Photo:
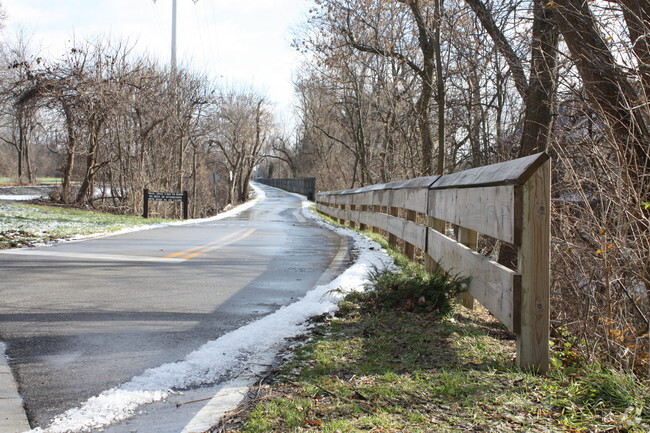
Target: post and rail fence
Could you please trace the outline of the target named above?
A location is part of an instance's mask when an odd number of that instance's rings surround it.
[[[546,152],[531,156],[447,175],[427,177],[370,186],[352,190],[321,192],[316,194],[317,210],[341,222],[386,232],[390,243],[396,246],[398,238],[404,242],[406,254],[413,259],[416,247],[424,252],[429,272],[437,269],[461,277],[469,277],[468,292],[462,302],[469,307],[475,298],[517,336],[517,363],[520,367],[545,372],[549,367],[550,283],[550,208],[551,162]],[[476,251],[479,234],[513,245],[518,252],[515,269],[503,266]],[[447,228],[453,225],[457,227],[457,240]]]
[[[263,184],[299,194],[305,195],[309,201],[313,201],[315,197],[316,185],[316,177],[310,177],[308,178],[261,178],[255,179],[255,181]]]

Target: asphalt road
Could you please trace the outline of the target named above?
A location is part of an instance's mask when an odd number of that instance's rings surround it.
[[[24,250],[19,254],[0,253],[0,340],[6,343],[11,368],[18,383],[32,427],[46,426],[53,417],[103,391],[128,381],[148,368],[180,360],[203,344],[300,298],[321,279],[345,240],[299,216],[301,201],[293,195],[263,186],[268,198],[238,215],[217,221],[137,232],[123,235]]]

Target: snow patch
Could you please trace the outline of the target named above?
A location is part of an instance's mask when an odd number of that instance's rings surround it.
[[[73,241],[77,241],[115,236],[129,233],[173,226],[177,226],[194,224],[215,221],[234,216],[250,208],[266,198],[264,191],[252,183],[251,185],[254,191],[254,199],[250,200],[227,211],[212,217],[192,219],[165,223],[160,223],[136,226],[123,229],[107,233],[97,233],[86,235],[78,235],[65,239],[43,244],[38,244],[38,246],[50,246],[60,242]]]
[[[314,316],[336,311],[338,302],[349,292],[363,289],[368,282],[368,276],[371,269],[392,266],[392,259],[373,241],[350,230],[329,226],[310,210],[311,202],[303,201],[302,212],[305,217],[314,220],[319,224],[340,234],[352,238],[357,257],[353,265],[328,284],[318,286],[307,293],[304,298],[273,313],[205,344],[181,361],[146,370],[143,374],[120,386],[110,389],[55,418],[49,427],[33,429],[30,433],[73,433],[99,429],[132,417],[139,406],[164,400],[178,390],[215,383],[244,368],[250,357],[263,352],[276,353],[286,339],[306,331],[306,320]],[[237,213],[253,205],[256,201],[245,204],[231,211]],[[233,213],[219,215],[208,220],[222,219]],[[258,201],[264,193],[254,186],[258,193]]]
[[[42,195],[0,195],[0,200],[9,201],[27,201],[34,200],[42,198]]]

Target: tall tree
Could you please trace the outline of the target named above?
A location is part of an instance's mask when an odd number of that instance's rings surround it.
[[[409,68],[419,79],[419,94],[415,105],[421,145],[421,175],[429,175],[444,169],[444,73],[442,69],[440,22],[442,15],[442,0],[432,2],[416,0],[371,1],[357,0],[324,0],[314,21],[320,26],[321,30],[329,34],[328,44],[321,44],[318,49],[336,49],[339,41],[359,51],[397,60]],[[434,98],[437,103],[438,117],[438,156],[437,167],[434,171],[433,156],[435,145],[432,133],[432,102]]]
[[[580,0],[558,0],[551,3],[556,6],[558,25],[594,110],[608,127],[610,137],[623,151],[628,163],[628,168],[632,181],[645,188],[650,184],[647,178],[650,167],[650,138],[648,126],[650,112],[647,107],[647,95],[642,95],[630,82],[630,75],[620,67],[598,28],[596,20],[588,2]],[[629,34],[633,39],[633,45],[638,61],[638,75],[647,93],[648,76],[650,53],[648,40],[650,36],[650,6],[646,0],[621,0]]]
[[[528,80],[525,74],[524,61],[515,51],[505,32],[497,25],[495,17],[482,0],[465,0],[478,17],[486,31],[491,37],[496,47],[506,60],[518,91],[523,99],[525,107],[524,126],[519,151],[519,156],[524,156],[547,149],[552,125],[554,104],[556,93],[556,89],[558,30],[555,22],[553,9],[546,6],[547,2],[537,0],[533,0],[533,25],[530,45],[531,49],[531,68]]]

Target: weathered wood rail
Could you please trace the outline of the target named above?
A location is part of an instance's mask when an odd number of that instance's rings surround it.
[[[517,364],[523,368],[547,371],[549,362],[550,210],[550,160],[547,154],[542,153],[519,159],[442,176],[427,177],[370,186],[352,190],[325,192],[316,194],[317,209],[342,223],[358,224],[363,228],[372,227],[374,231],[384,231],[392,245],[396,245],[399,239],[403,240],[405,253],[413,259],[416,248],[426,253],[427,269],[431,271],[438,269],[453,275],[470,278],[468,293],[464,300],[465,305],[471,306],[472,298],[477,300],[517,336]],[[518,252],[515,269],[509,269],[476,252],[479,235],[484,235],[513,245]],[[451,226],[457,226],[457,239],[453,239]]]

